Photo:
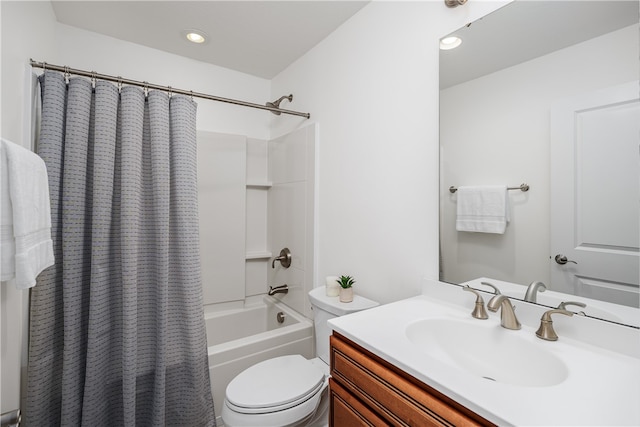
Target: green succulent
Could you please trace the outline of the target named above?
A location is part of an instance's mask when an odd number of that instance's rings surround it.
[[[347,289],[347,288],[351,288],[355,282],[355,280],[350,276],[340,276],[338,280],[337,280],[341,287]]]

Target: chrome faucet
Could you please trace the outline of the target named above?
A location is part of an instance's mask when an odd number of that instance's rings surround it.
[[[488,319],[488,315],[485,309],[484,305],[484,301],[480,294],[475,290],[471,288],[466,284],[463,288],[464,291],[468,291],[474,293],[476,296],[475,306],[472,315],[474,318],[483,320]]]
[[[537,300],[537,292],[543,292],[548,288],[542,282],[538,281],[533,281],[528,287],[524,299],[526,301],[535,303]]]
[[[558,341],[558,336],[553,327],[553,322],[551,318],[551,314],[558,313],[563,314],[569,316],[573,316],[574,313],[570,311],[562,309],[552,309],[544,313],[541,318],[541,322],[539,328],[536,332],[536,336],[542,339],[549,341]]]
[[[287,284],[286,284],[274,287],[270,286],[269,287],[268,295],[271,296],[275,295],[280,293],[287,294],[289,289]]]
[[[493,312],[497,312],[501,308],[501,326],[507,329],[517,330],[521,329],[521,325],[516,317],[513,305],[507,296],[503,295],[496,295],[487,305],[487,309]]]

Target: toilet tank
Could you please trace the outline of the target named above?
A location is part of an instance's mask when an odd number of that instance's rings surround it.
[[[325,363],[329,364],[329,338],[331,331],[327,323],[329,319],[375,307],[379,305],[379,303],[355,294],[353,301],[348,303],[341,303],[338,296],[334,297],[326,296],[326,288],[323,286],[315,288],[308,293],[314,314],[314,322],[316,346],[316,356],[321,358]]]

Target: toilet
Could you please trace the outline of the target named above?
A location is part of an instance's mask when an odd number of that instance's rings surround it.
[[[273,358],[253,365],[236,376],[228,385],[221,414],[225,427],[253,426],[270,427],[303,426],[319,427],[328,425],[328,403],[327,392],[329,373],[329,336],[331,332],[326,320],[336,317],[375,307],[378,303],[357,295],[351,303],[340,303],[338,297],[327,297],[324,286],[312,290],[308,295],[314,312],[314,321],[316,349],[316,358],[309,360],[299,355],[289,355]]]

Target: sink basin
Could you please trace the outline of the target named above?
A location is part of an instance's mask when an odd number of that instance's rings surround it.
[[[423,352],[449,365],[491,381],[525,387],[549,387],[563,382],[568,377],[568,369],[564,362],[543,347],[544,342],[539,344],[517,336],[524,331],[511,331],[494,324],[481,322],[467,322],[453,319],[435,318],[419,320],[407,326],[405,333],[409,340]]]

